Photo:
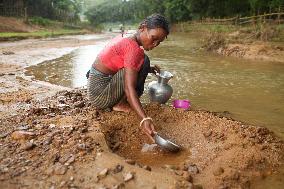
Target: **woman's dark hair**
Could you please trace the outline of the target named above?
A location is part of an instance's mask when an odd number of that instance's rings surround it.
[[[153,14],[149,16],[141,22],[139,28],[140,28],[144,25],[149,29],[162,28],[166,31],[167,35],[169,34],[170,30],[169,26],[169,22],[167,21],[165,17],[159,14]]]

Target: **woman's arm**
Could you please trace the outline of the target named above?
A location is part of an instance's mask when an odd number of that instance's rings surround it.
[[[141,119],[146,118],[147,116],[142,106],[138,96],[135,89],[136,87],[137,82],[138,72],[130,68],[125,68],[125,74],[124,78],[125,92],[127,99],[128,102],[132,108],[137,114]],[[153,141],[152,135],[153,135],[155,130],[151,120],[145,120],[143,123],[143,130]]]

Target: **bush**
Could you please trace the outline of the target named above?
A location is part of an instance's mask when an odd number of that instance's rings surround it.
[[[52,21],[48,19],[40,17],[34,17],[29,19],[29,23],[42,26],[50,26],[52,23]]]

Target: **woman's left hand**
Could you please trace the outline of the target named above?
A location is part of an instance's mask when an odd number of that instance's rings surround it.
[[[162,69],[157,65],[153,65],[155,66],[151,66],[151,68],[150,73],[154,73],[155,74],[160,73],[160,69]]]

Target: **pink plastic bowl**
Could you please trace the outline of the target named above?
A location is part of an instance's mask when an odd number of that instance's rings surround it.
[[[191,106],[190,101],[188,100],[174,100],[173,102],[173,106],[176,108],[181,108],[185,110],[188,110]]]

